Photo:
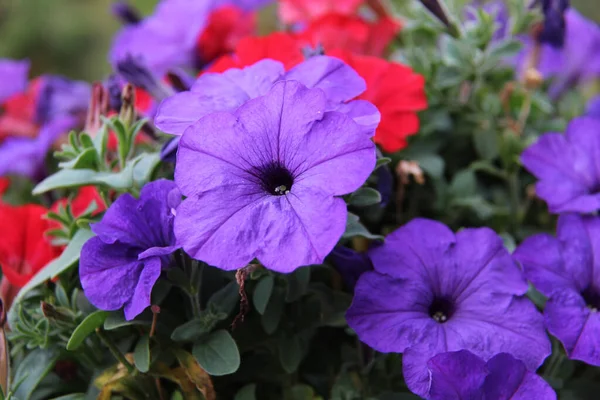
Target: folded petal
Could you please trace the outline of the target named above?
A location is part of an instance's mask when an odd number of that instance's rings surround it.
[[[430,374],[431,384],[429,392],[428,399],[435,400],[455,400],[474,399],[479,396],[487,374],[485,363],[482,359],[470,352],[465,350],[460,351],[441,353],[430,359],[427,363]]]
[[[158,257],[155,257],[144,260],[142,268],[135,271],[140,273],[135,280],[136,283],[135,288],[130,298],[126,303],[124,309],[125,318],[129,320],[133,319],[151,304],[151,295],[152,289],[159,277],[161,272],[161,261]]]
[[[311,57],[290,70],[285,75],[284,80],[296,80],[303,84],[309,88],[318,88],[324,91],[329,102],[333,104],[346,102],[358,96],[366,90],[366,84],[363,78],[360,77],[357,72],[343,61],[337,58],[323,55]]]
[[[381,115],[377,107],[368,101],[360,100],[356,100],[341,104],[337,107],[334,110],[342,113],[353,119],[358,125],[360,125],[364,133],[369,137],[373,137],[381,119]]]

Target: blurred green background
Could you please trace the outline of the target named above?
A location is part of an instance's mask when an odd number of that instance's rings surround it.
[[[32,64],[31,78],[42,73],[62,74],[71,78],[91,81],[104,78],[110,71],[107,56],[113,36],[122,24],[111,14],[110,7],[114,0],[0,0],[0,58],[30,59]],[[158,0],[129,0],[129,3],[138,8],[142,14],[149,14]]]

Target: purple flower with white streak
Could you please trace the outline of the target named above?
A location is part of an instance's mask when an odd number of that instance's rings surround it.
[[[504,247],[501,238],[489,228],[464,229],[455,234],[440,222],[423,219],[416,219],[387,236],[385,243],[369,252],[375,271],[363,273],[355,287],[355,296],[346,316],[349,325],[363,342],[380,352],[403,352],[412,347],[420,349],[403,355],[403,371],[407,385],[414,392],[422,396],[427,394],[429,385],[428,360],[437,354],[451,351],[468,350],[487,361],[499,352],[506,352],[523,361],[528,369],[535,370],[550,352],[550,343],[544,330],[542,316],[524,295],[528,287],[521,272]]]
[[[28,83],[29,61],[25,60],[21,61],[6,59],[0,59],[0,76],[1,80],[0,87],[0,103],[3,103],[7,99],[15,94],[23,92],[26,88]]]
[[[79,268],[81,283],[86,296],[93,305],[103,310],[116,310],[124,307],[126,320],[131,320],[150,305],[150,297],[152,289],[164,268],[168,267],[169,255],[178,248],[173,231],[174,210],[181,202],[181,194],[174,182],[163,179],[146,184],[141,191],[140,198],[136,199],[129,194],[122,194],[106,212],[101,222],[92,225],[91,229],[97,235],[86,242],[82,248]]]
[[[570,358],[583,361],[591,365],[600,366],[600,315],[598,311],[600,307],[600,218],[596,216],[582,216],[574,214],[564,214],[559,217],[556,237],[546,234],[535,235],[525,240],[514,252],[513,258],[522,264],[526,276],[540,292],[549,297],[544,310],[545,321],[548,331],[560,340]]]
[[[426,399],[431,400],[474,400],[478,399],[485,400],[554,400],[558,397],[551,387],[541,377],[527,369],[523,362],[506,353],[501,353],[494,356],[486,362],[469,351],[463,350],[459,351],[442,353],[429,360],[427,364],[430,375],[430,389]],[[418,350],[408,349],[405,355]]]
[[[600,120],[592,117],[581,117],[570,121],[565,134],[557,133],[547,133],[541,136],[537,142],[527,148],[521,155],[521,160],[526,169],[539,179],[535,186],[537,195],[547,202],[550,211],[554,213],[573,212],[589,213],[600,209],[600,170],[598,166],[598,160],[600,156]]]
[[[350,67],[341,60],[327,56],[313,56],[286,72],[282,63],[271,59],[265,59],[242,69],[233,68],[221,73],[203,73],[188,91],[179,93],[163,101],[159,107],[154,121],[157,127],[167,133],[175,135],[182,135],[185,129],[204,116],[216,111],[227,111],[234,110],[249,100],[266,94],[274,83],[283,80],[295,80],[310,88],[320,88],[327,97],[327,110],[336,110],[346,113],[365,129],[365,134],[372,136],[380,120],[380,114],[373,104],[363,100],[349,101],[366,90],[365,81]]]
[[[252,10],[267,4],[271,0],[162,0],[157,6],[152,15],[140,21],[136,21],[131,11],[121,4],[115,10],[121,14],[126,14],[131,23],[123,28],[114,41],[110,54],[110,60],[114,67],[127,58],[132,57],[140,62],[154,74],[161,77],[169,70],[175,67],[193,66],[196,60],[195,47],[199,36],[206,26],[210,12],[222,6],[229,5],[234,5],[246,10]]]
[[[225,270],[235,270],[243,267],[256,258],[268,269],[286,273],[304,265],[322,263],[344,232],[347,218],[346,204],[340,196],[354,191],[362,185],[374,168],[376,156],[374,143],[353,120],[340,112],[328,111],[328,100],[323,90],[307,88],[297,81],[278,81],[265,95],[246,102],[234,112],[217,112],[209,114],[186,129],[180,141],[174,180],[187,198],[178,209],[174,225],[178,242],[190,256]]]

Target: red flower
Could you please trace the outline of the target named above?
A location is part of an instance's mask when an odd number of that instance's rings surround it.
[[[212,12],[209,17],[207,25],[203,32],[199,36],[197,42],[197,47],[201,60],[205,62],[209,62],[220,56],[228,53],[234,50],[237,43],[240,39],[254,32],[256,24],[256,17],[255,13],[248,13],[234,6],[224,6]]]
[[[35,137],[38,133],[38,127],[35,121],[35,109],[39,90],[41,82],[41,78],[36,78],[30,82],[27,90],[23,93],[17,94],[5,101],[2,105],[3,111],[0,117],[0,143],[8,136]]]
[[[0,177],[0,197],[4,194],[8,187],[9,187],[10,183],[9,179],[5,177]]]
[[[287,24],[291,24],[301,22],[311,21],[320,17],[328,13],[337,13],[345,15],[350,15],[355,14],[359,7],[365,0],[280,0],[279,14],[283,22]]]
[[[351,15],[335,14],[334,13],[325,15],[310,23],[306,30],[300,34],[300,38],[312,44],[313,47],[318,44],[322,45],[326,52],[335,49],[343,49],[354,53],[370,55],[381,56],[400,29],[400,24],[388,17],[383,17],[374,22],[369,22],[358,16]]]
[[[416,134],[419,128],[419,120],[416,112],[427,108],[427,101],[424,89],[424,78],[416,73],[410,68],[401,64],[392,62],[376,57],[353,54],[348,51],[337,49],[327,50],[328,55],[338,57],[354,68],[366,81],[367,89],[359,98],[372,102],[379,110],[381,114],[381,121],[377,129],[374,140],[387,152],[395,152],[407,146],[407,137]],[[270,58],[283,62],[287,70],[303,60],[302,49],[304,45],[303,41],[292,34],[277,33],[263,38],[246,38],[239,43],[234,54],[223,57],[214,64],[210,71],[215,72],[220,72],[233,67],[244,67],[265,58]]]
[[[230,68],[238,68],[250,65],[265,58],[269,58],[277,60],[283,63],[286,69],[289,69],[303,61],[304,57],[302,52],[303,44],[295,35],[281,32],[277,32],[265,37],[247,37],[239,41],[235,49],[235,53],[221,57],[209,68],[208,72],[222,72]]]
[[[374,140],[387,152],[395,152],[407,147],[407,137],[416,134],[419,129],[420,124],[417,112],[427,108],[427,100],[424,88],[424,78],[420,75],[415,73],[410,67],[375,57],[358,55],[340,51],[333,51],[328,53],[343,60],[357,71],[359,75],[365,79],[368,89],[358,97],[371,102],[379,109],[381,116],[381,121],[377,129]]]
[[[23,286],[43,267],[59,255],[61,250],[51,245],[49,240],[44,234],[50,227],[50,221],[43,218],[49,210],[39,205],[29,204],[21,206],[16,206],[0,203],[0,229],[3,233],[0,237],[0,264],[3,274],[1,287],[5,302],[12,299],[7,295]]]

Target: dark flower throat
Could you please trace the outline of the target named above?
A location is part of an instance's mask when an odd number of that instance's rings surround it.
[[[268,194],[279,196],[288,194],[291,189],[294,182],[294,178],[292,174],[285,166],[278,162],[272,162],[258,168],[257,175],[261,186]]]
[[[435,298],[429,307],[428,312],[431,318],[440,323],[444,323],[453,315],[454,311],[454,306],[452,302],[448,299],[444,298]]]

